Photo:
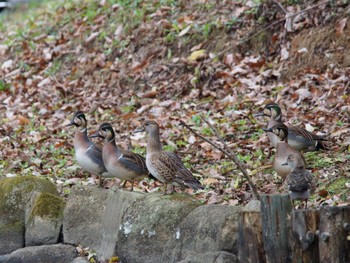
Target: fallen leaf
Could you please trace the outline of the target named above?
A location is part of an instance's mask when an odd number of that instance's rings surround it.
[[[234,61],[234,56],[231,52],[230,54],[227,54],[224,58],[224,63],[229,66],[231,66],[231,65]]]
[[[11,68],[13,65],[13,60],[11,59],[6,61],[2,64],[1,68],[2,70],[6,70]]]
[[[157,91],[152,91],[148,92],[142,95],[142,98],[155,98],[157,95],[158,94]]]
[[[282,61],[285,60],[287,60],[289,57],[289,53],[287,49],[288,48],[283,47],[281,50],[281,57]]]
[[[30,120],[27,118],[21,115],[18,115],[17,118],[19,121],[20,125],[26,125],[30,124]]]
[[[140,115],[135,112],[129,112],[131,113],[127,113],[119,117],[122,119],[126,120],[133,119],[139,116]]]
[[[1,44],[0,47],[0,55],[3,56],[6,54],[9,49],[10,48],[6,45]]]
[[[305,129],[310,132],[313,132],[315,128],[310,124],[308,123],[306,124],[305,125]]]
[[[115,29],[114,35],[116,39],[120,37],[122,34],[124,28],[122,24],[118,25],[118,26],[116,30]]]
[[[65,143],[63,140],[62,142],[56,143],[55,143],[54,147],[57,148],[61,148]]]
[[[90,35],[90,36],[85,39],[85,43],[87,44],[91,42],[97,38],[100,33],[99,32],[95,32],[91,34]]]
[[[181,31],[178,36],[180,37],[183,36],[188,33],[191,28],[191,25],[188,26]]]
[[[140,63],[137,63],[136,65],[132,67],[132,71],[135,72],[136,72],[140,71],[148,65],[148,59],[146,59]]]
[[[308,52],[308,49],[304,47],[305,48],[302,48],[297,51],[299,54],[303,54]]]
[[[192,47],[190,51],[192,52],[198,50],[202,47],[204,43],[201,43],[197,45]]]
[[[223,199],[223,197],[222,196],[218,196],[218,194],[217,193],[213,193],[209,198],[207,202],[207,204],[215,204],[220,203]]]
[[[39,83],[38,84],[37,86],[40,88],[41,88],[51,83],[51,79],[49,77],[44,79]]]
[[[347,22],[347,18],[344,18],[342,19],[337,23],[336,28],[336,35],[339,36],[343,34],[345,26],[346,26]]]
[[[318,193],[319,196],[325,198],[328,196],[328,191],[326,190],[320,190]]]
[[[206,50],[202,49],[202,50],[193,51],[189,57],[188,55],[187,59],[190,61],[194,61],[196,60],[204,57],[206,53]]]
[[[203,185],[208,185],[215,184],[219,182],[218,179],[210,177],[208,178],[207,178],[202,181]]]

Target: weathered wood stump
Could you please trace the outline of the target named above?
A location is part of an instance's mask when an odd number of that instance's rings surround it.
[[[266,261],[269,263],[275,263],[280,262],[287,263],[292,262],[292,253],[291,248],[289,242],[291,235],[291,228],[292,206],[289,195],[261,195],[261,203],[262,225],[264,249],[266,253]]]
[[[332,207],[326,206],[319,209],[309,209],[293,210],[289,195],[260,195],[261,209],[259,209],[259,204],[254,210],[242,210],[239,222],[238,253],[240,262],[277,263],[314,263],[318,262],[323,263],[350,263],[350,206],[336,207]]]
[[[320,209],[319,237],[319,245],[320,263],[341,263],[350,262],[350,206],[340,207],[331,207],[327,206]]]
[[[292,263],[315,263],[319,262],[319,257],[318,236],[316,235],[319,225],[319,220],[318,211],[314,210],[306,210],[294,210],[292,214],[292,232],[293,238],[291,238],[292,256]]]
[[[261,218],[260,207],[259,210],[253,210],[247,211],[243,209],[240,216],[239,220],[238,231],[238,255],[240,262],[255,263],[266,263],[265,253],[263,247]]]

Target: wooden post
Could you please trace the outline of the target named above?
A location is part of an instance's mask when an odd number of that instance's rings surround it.
[[[319,225],[319,220],[318,211],[314,210],[306,210],[293,210],[292,217],[292,233],[293,237],[291,238],[292,254],[292,263],[319,263],[319,251],[318,236],[316,235]]]
[[[289,244],[289,240],[291,236],[291,220],[292,206],[289,195],[261,195],[261,200],[262,226],[264,247],[266,254],[266,259],[268,263],[288,263],[292,262],[291,254],[291,249]]]
[[[238,227],[238,256],[240,262],[253,263],[264,263],[266,262],[264,250],[263,251],[262,232],[261,218],[260,207],[260,203],[257,210],[247,210],[243,209],[240,215]]]
[[[350,262],[350,206],[338,207],[328,207],[321,207],[320,212],[319,235],[319,239],[320,263],[339,263]]]

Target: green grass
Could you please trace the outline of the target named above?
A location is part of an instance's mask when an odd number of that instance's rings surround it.
[[[171,145],[164,145],[163,148],[166,152],[167,151],[173,152],[177,149],[173,146]]]
[[[5,83],[5,81],[1,79],[0,80],[0,91],[5,91],[10,89],[10,84],[9,83]]]
[[[317,169],[324,168],[328,168],[333,166],[337,163],[343,163],[345,160],[345,158],[339,155],[332,156],[324,153],[318,152],[308,152],[304,154],[306,161],[309,167],[314,168],[319,168]]]
[[[60,59],[56,59],[55,57],[52,62],[50,67],[48,67],[44,72],[46,77],[47,76],[51,76],[56,74],[60,72],[62,67],[62,63]]]

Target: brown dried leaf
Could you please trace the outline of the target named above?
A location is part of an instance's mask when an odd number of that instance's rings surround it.
[[[138,63],[134,66],[132,67],[132,71],[135,73],[142,70],[143,69],[148,65],[148,59],[146,59],[140,63]]]
[[[157,95],[158,94],[157,91],[151,91],[142,95],[142,98],[155,98]]]
[[[336,35],[339,36],[343,34],[345,26],[346,26],[347,22],[347,17],[342,19],[336,24]]]
[[[220,181],[219,180],[215,178],[210,177],[208,178],[207,178],[202,181],[203,185],[207,185],[216,184]]]
[[[320,190],[318,193],[319,196],[323,198],[326,198],[328,195],[328,191],[326,190]]]

